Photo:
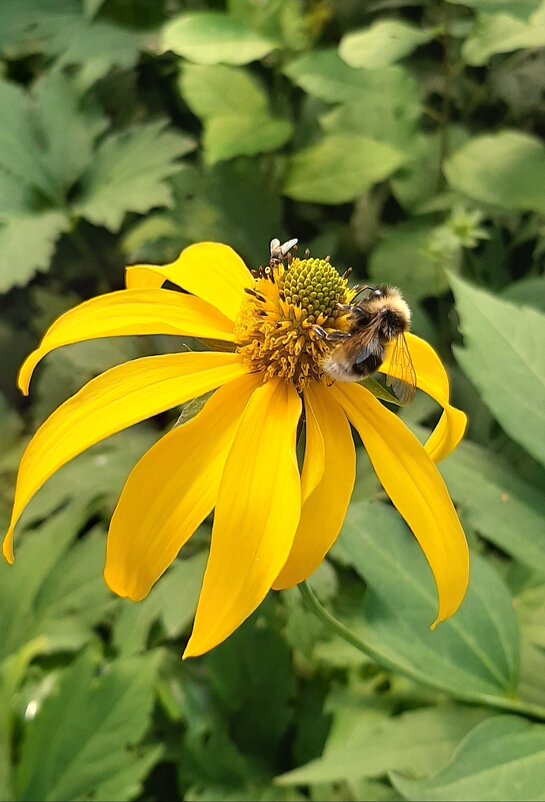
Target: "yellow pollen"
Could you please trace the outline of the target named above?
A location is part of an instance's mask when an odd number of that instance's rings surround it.
[[[248,290],[235,325],[235,340],[238,350],[253,372],[262,372],[264,381],[277,377],[293,382],[300,392],[311,380],[322,381],[324,377],[321,365],[333,346],[316,329],[317,325],[328,334],[335,331],[348,332],[350,328],[350,315],[340,307],[350,303],[353,295],[346,281],[328,261],[310,258],[304,259],[293,258],[288,265],[281,263],[261,270],[252,289]]]

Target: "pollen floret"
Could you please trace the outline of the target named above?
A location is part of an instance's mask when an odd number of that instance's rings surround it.
[[[335,331],[349,332],[350,316],[342,307],[350,302],[353,294],[348,287],[347,282],[327,260],[309,258],[292,258],[288,264],[281,263],[259,270],[254,287],[248,290],[235,327],[235,340],[239,352],[254,372],[261,372],[265,381],[277,376],[292,382],[301,391],[310,380],[320,381],[324,378],[322,364],[332,346],[323,336],[323,330],[327,333]],[[315,328],[320,326],[321,334]]]

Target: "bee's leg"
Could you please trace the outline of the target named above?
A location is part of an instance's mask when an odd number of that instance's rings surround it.
[[[349,338],[351,334],[340,332],[328,332],[319,325],[315,325],[313,328],[316,334],[321,338],[331,342],[344,340]]]

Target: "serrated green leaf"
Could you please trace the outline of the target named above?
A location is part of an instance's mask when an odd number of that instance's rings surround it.
[[[370,69],[376,69],[388,66],[410,54],[414,49],[430,40],[434,33],[399,20],[379,20],[366,29],[352,32],[344,35],[340,41],[339,50],[340,57],[349,65],[355,68],[364,67]]]
[[[169,50],[199,64],[224,64],[242,65],[264,57],[278,46],[273,40],[265,37],[224,13],[211,11],[204,11],[179,16],[168,22],[163,29],[161,42],[162,50]]]
[[[451,275],[450,281],[456,300],[456,307],[460,316],[465,348],[455,348],[455,356],[463,370],[479,391],[484,402],[507,433],[539,461],[545,465],[545,442],[543,435],[545,428],[545,316],[533,309],[504,301]]]
[[[482,14],[478,19],[470,35],[465,41],[462,48],[462,54],[469,65],[476,66],[485,65],[494,54],[505,53],[524,48],[540,48],[545,46],[545,2],[540,7],[529,16],[528,20],[506,13]]]
[[[378,720],[375,724],[367,722],[354,733],[346,736],[343,744],[327,748],[323,756],[302,767],[283,774],[276,780],[282,784],[307,785],[365,777],[380,777],[390,770],[405,771],[419,775],[429,773],[448,759],[459,742],[472,728],[487,716],[485,709],[457,707],[443,709],[429,708],[406,712],[399,716]]]
[[[68,218],[61,212],[52,211],[34,215],[20,215],[7,217],[3,221],[0,213],[0,292],[4,292],[15,286],[21,286],[27,283],[38,271],[47,270],[59,236],[70,228]]]
[[[543,776],[545,769],[545,725],[533,724],[524,719],[513,716],[497,716],[481,723],[463,740],[450,762],[434,776],[428,779],[414,780],[395,774],[390,775],[392,782],[407,800],[475,800],[479,802],[522,800],[539,800],[543,792]]]
[[[447,159],[444,165],[444,172],[451,187],[457,191],[483,202],[507,209],[545,213],[545,200],[543,190],[545,179],[545,146],[536,138],[520,132],[504,130],[496,134],[483,136],[471,139]]]
[[[350,506],[341,537],[341,546],[355,568],[368,583],[361,617],[351,616],[348,626],[362,633],[363,640],[382,656],[383,665],[405,672],[422,683],[446,690],[463,698],[468,694],[512,695],[517,681],[519,660],[517,627],[509,593],[491,567],[477,553],[472,555],[470,585],[462,606],[455,616],[443,623],[432,633],[429,628],[436,611],[436,590],[424,557],[410,533],[394,510],[382,504],[357,502]]]
[[[87,649],[62,674],[56,691],[46,698],[41,709],[28,729],[22,745],[21,756],[15,775],[17,798],[27,800],[66,800],[92,798],[98,800],[123,800],[137,795],[144,775],[160,755],[160,749],[144,750],[139,744],[150,722],[154,695],[155,659],[153,655],[116,661],[97,674],[98,665],[92,650]]]
[[[347,202],[353,200],[370,186],[383,180],[393,173],[404,161],[404,155],[388,145],[358,135],[331,135],[324,138],[313,146],[294,154],[289,160],[282,192],[295,200],[321,203],[330,205]]]
[[[524,480],[517,472],[514,466],[502,457],[476,444],[464,441],[450,457],[441,464],[440,468],[454,499],[458,504],[466,521],[485,538],[529,568],[545,574],[545,494]]]
[[[241,255],[249,266],[257,267],[268,259],[268,244],[273,235],[288,240],[289,232],[285,231],[281,219],[281,200],[272,183],[258,162],[254,160],[239,159],[228,163],[220,163],[201,172],[186,165],[171,182],[174,198],[174,207],[168,212],[151,218],[156,229],[151,231],[144,221],[131,231],[124,243],[129,261],[149,260],[146,242],[156,240],[157,225],[162,238],[167,234],[166,245],[159,261],[168,261],[176,257],[185,244],[201,241],[229,242]],[[156,245],[151,254],[157,259]]]
[[[181,168],[176,159],[193,149],[193,142],[188,138],[165,130],[165,122],[154,122],[139,126],[108,137],[101,142],[96,150],[92,166],[82,181],[82,191],[76,209],[79,214],[97,225],[103,225],[113,231],[118,230],[127,212],[145,212],[155,206],[169,206],[173,198],[166,180]]]

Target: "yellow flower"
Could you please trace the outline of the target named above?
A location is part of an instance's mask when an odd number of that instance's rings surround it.
[[[466,415],[450,405],[447,374],[433,348],[414,335],[406,336],[419,387],[444,407],[441,419],[425,446],[362,385],[325,381],[320,367],[327,345],[313,327],[346,330],[349,320],[340,307],[353,297],[346,283],[326,260],[294,259],[289,269],[280,263],[253,276],[233,249],[217,243],[200,243],[185,249],[176,261],[162,268],[148,265],[127,268],[127,288],[86,301],[57,319],[19,370],[19,387],[27,395],[32,372],[39,360],[54,348],[98,337],[140,334],[172,334],[201,338],[217,350],[143,357],[110,369],[91,381],[54,411],[34,435],[21,460],[11,522],[3,547],[5,559],[13,562],[13,530],[27,503],[52,474],[87,448],[128,426],[215,390],[196,417],[166,434],[145,454],[130,474],[110,523],[104,579],[115,593],[133,600],[143,599],[202,521],[215,509],[211,546],[193,630],[185,656],[198,656],[223,641],[256,609],[271,588],[284,589],[303,581],[317,568],[339,534],[355,481],[355,451],[350,424],[357,430],[386,493],[411,528],[431,567],[438,588],[438,623],[453,615],[463,599],[468,581],[468,553],[464,534],[444,483],[434,463],[452,451],[463,435]],[[306,445],[301,475],[296,458],[296,440],[304,406]],[[184,289],[185,293],[162,288],[166,280]]]

